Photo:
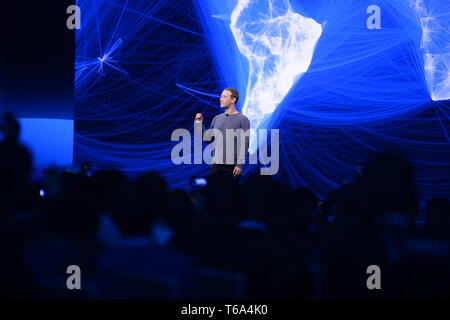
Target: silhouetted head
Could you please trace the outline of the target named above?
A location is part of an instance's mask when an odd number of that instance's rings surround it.
[[[139,206],[144,210],[149,211],[153,213],[155,217],[162,217],[166,215],[168,211],[168,190],[166,182],[158,173],[154,172],[148,172],[140,176],[136,181],[136,194],[138,198]]]
[[[0,129],[3,133],[3,141],[8,142],[18,142],[19,137],[20,133],[20,127],[19,123],[15,117],[10,113],[5,113],[1,115],[0,125]]]
[[[67,237],[78,241],[88,238],[92,238],[96,232],[98,227],[98,212],[93,201],[95,194],[93,193],[94,187],[91,180],[81,175],[68,172],[61,172],[57,187],[61,190],[50,199],[48,199],[43,207],[43,216],[44,228],[47,236],[52,237]]]
[[[283,201],[289,201],[288,205],[289,211],[287,217],[288,229],[294,230],[295,232],[300,234],[305,235],[313,219],[313,214],[318,208],[318,199],[314,193],[309,189],[305,187],[299,187],[289,192],[289,196]],[[273,217],[274,220],[278,217]]]
[[[123,173],[119,171],[107,170],[96,171],[92,178],[93,183],[95,187],[96,203],[99,211],[111,213],[112,211],[119,210],[127,206],[126,201],[128,198],[128,183],[127,179]]]
[[[0,118],[0,128],[3,133],[3,139],[0,144],[0,211],[5,212],[11,212],[15,210],[20,210],[28,200],[30,189],[30,179],[32,167],[32,158],[28,149],[21,145],[18,140],[20,131],[19,123],[11,113],[3,113]]]
[[[179,229],[188,228],[193,222],[196,216],[195,208],[192,202],[188,193],[182,190],[176,190],[169,193],[169,211],[167,217],[168,222],[169,226],[177,230]]]
[[[351,220],[358,220],[363,213],[359,211],[356,207],[360,193],[357,185],[351,184],[343,184],[339,189],[331,191],[330,193],[324,202],[322,208],[322,216],[324,220],[329,223],[338,222],[343,222]]]
[[[374,157],[366,166],[360,186],[360,208],[364,213],[368,214],[370,219],[378,220],[383,219],[381,216],[386,213],[394,213],[404,214],[409,224],[414,224],[418,209],[417,205],[415,188],[414,183],[413,170],[410,163],[398,156],[386,154],[381,154]]]

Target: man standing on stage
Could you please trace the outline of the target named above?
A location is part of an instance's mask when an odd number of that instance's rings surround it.
[[[235,143],[236,137],[232,137],[235,141],[227,141],[227,136],[226,131],[232,130],[238,133],[238,136],[243,133],[247,133],[250,128],[250,123],[247,117],[236,110],[236,104],[239,99],[239,94],[237,90],[232,88],[227,88],[223,90],[220,100],[220,107],[224,109],[225,112],[214,117],[211,124],[211,129],[217,129],[222,133],[223,143],[223,151],[219,160],[216,157],[211,167],[211,174],[233,177],[238,179],[242,172],[243,164],[248,153],[248,145],[249,139],[248,135],[244,135],[244,153],[241,152],[240,144],[242,141],[237,137],[237,143]],[[198,129],[203,131],[203,117],[201,113],[196,113],[195,122]],[[226,153],[230,151],[234,153],[232,158],[227,160]],[[230,149],[230,146],[235,146]],[[206,139],[210,139],[208,136]]]

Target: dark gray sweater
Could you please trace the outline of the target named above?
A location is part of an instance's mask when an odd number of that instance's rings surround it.
[[[222,164],[234,165],[242,168],[244,162],[248,154],[249,140],[248,136],[240,138],[234,136],[234,156],[231,162],[226,162],[227,147],[226,147],[229,142],[231,147],[233,141],[227,141],[227,129],[232,129],[237,135],[238,131],[235,129],[242,129],[244,134],[250,127],[250,123],[247,117],[241,113],[231,114],[222,113],[214,117],[211,124],[210,129],[217,129],[222,133],[223,141],[223,149],[222,156],[220,150],[216,150],[214,163],[218,163],[219,158],[222,158]],[[206,134],[204,138],[208,140],[212,139],[211,134]],[[244,149],[240,148],[243,141],[245,144]],[[217,146],[217,137],[213,137]],[[201,129],[204,133],[204,127],[202,124]],[[244,150],[244,153],[241,151]]]

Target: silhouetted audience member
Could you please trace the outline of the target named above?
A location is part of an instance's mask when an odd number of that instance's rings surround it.
[[[157,174],[152,172],[142,175],[134,182],[128,181],[121,176],[111,172],[105,172],[96,177],[97,181],[101,184],[108,181],[114,185],[109,187],[109,193],[103,195],[107,201],[112,201],[118,206],[114,208],[104,205],[103,207],[111,217],[119,232],[114,241],[109,243],[108,248],[98,255],[97,266],[99,274],[100,296],[105,299],[173,299],[186,298],[187,293],[191,290],[193,282],[195,265],[189,256],[163,246],[168,240],[161,241],[158,232],[153,232],[161,229],[157,222],[164,222],[168,214],[168,196],[166,184],[163,178]],[[120,197],[121,201],[113,200],[112,197]]]
[[[400,157],[387,154],[376,155],[368,162],[363,171],[330,193],[322,204],[312,191],[305,187],[290,189],[288,185],[269,176],[251,175],[241,184],[216,176],[207,177],[207,184],[189,192],[182,190],[169,191],[165,179],[156,172],[147,172],[134,179],[114,170],[93,171],[91,164],[83,164],[81,171],[52,168],[46,172],[40,196],[30,180],[32,161],[29,151],[19,143],[20,126],[13,116],[6,114],[1,120],[3,137],[0,147],[0,250],[2,257],[0,268],[1,297],[13,299],[37,298],[46,299],[187,299],[210,294],[214,297],[241,297],[247,299],[347,299],[449,298],[450,289],[450,242],[450,205],[448,199],[431,199],[425,209],[425,229],[415,228],[418,209],[412,165]],[[78,265],[82,271],[82,291],[66,290],[67,270],[68,265]],[[370,278],[370,266],[380,268],[382,290],[369,290],[368,284],[376,285]]]
[[[377,299],[392,298],[401,294],[406,280],[401,276],[394,277],[398,272],[398,258],[394,253],[401,250],[401,237],[408,231],[413,230],[417,207],[411,166],[408,162],[398,157],[385,154],[380,154],[369,161],[364,171],[364,175],[359,183],[352,191],[353,195],[344,197],[348,201],[354,201],[343,206],[355,211],[351,218],[352,223],[340,223],[332,233],[327,237],[324,247],[325,255],[321,263],[323,285],[320,289],[319,297],[330,299]],[[383,290],[369,290],[362,279],[368,278],[366,271],[370,265],[378,265],[383,271]],[[339,203],[339,193],[338,191],[337,212],[341,210]]]
[[[173,247],[188,253],[200,264],[209,267],[227,267],[227,261],[230,261],[231,248],[235,248],[237,223],[241,219],[243,210],[242,195],[239,190],[239,185],[226,178],[219,176],[209,176],[207,179],[207,186],[199,192],[205,200],[205,209],[200,211],[206,212],[206,215],[197,214],[194,224],[191,228],[185,228],[183,232],[178,232],[171,243]]]
[[[26,264],[23,254],[28,239],[33,239],[34,233],[28,228],[29,224],[26,220],[31,218],[20,211],[29,211],[34,208],[29,204],[32,198],[30,178],[32,163],[31,153],[19,142],[20,127],[18,122],[10,113],[6,113],[1,116],[0,123],[0,130],[2,137],[0,144],[0,251],[2,255],[2,261],[0,268],[1,298],[14,299],[39,298],[38,288],[30,268]]]
[[[425,228],[427,233],[450,237],[450,201],[446,199],[435,198],[428,202],[425,211],[425,218],[426,224]]]
[[[414,229],[418,210],[413,171],[410,163],[398,156],[386,154],[378,154],[366,165],[361,183],[359,185],[359,193],[357,197],[358,203],[358,210],[362,213],[358,216],[368,223],[372,223],[384,225],[390,225],[397,228]]]
[[[10,113],[4,113],[0,120],[0,132],[4,135],[0,143],[0,179],[1,183],[0,196],[0,213],[6,214],[14,211],[27,209],[26,207],[31,197],[29,193],[31,190],[30,178],[32,166],[32,158],[30,152],[19,142],[20,128],[18,121]]]
[[[183,233],[188,230],[192,230],[192,228],[197,218],[197,213],[195,208],[191,200],[190,194],[183,190],[175,190],[169,193],[169,210],[166,218],[168,226],[176,233]]]

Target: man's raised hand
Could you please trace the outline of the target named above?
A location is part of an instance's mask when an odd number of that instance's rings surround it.
[[[203,117],[201,113],[197,113],[195,117],[195,122],[198,123],[202,123],[203,121]]]

